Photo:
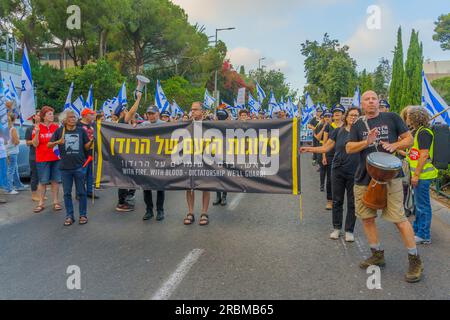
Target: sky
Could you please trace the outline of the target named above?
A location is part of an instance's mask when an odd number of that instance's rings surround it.
[[[412,29],[419,30],[419,37],[424,47],[424,58],[434,61],[450,60],[450,52],[441,50],[440,43],[432,40],[436,21],[439,16],[450,12],[450,0],[371,0],[220,0],[171,0],[182,7],[188,15],[190,23],[204,25],[207,34],[213,36],[216,28],[236,27],[235,30],[219,32],[218,38],[226,43],[228,50],[228,57],[236,68],[244,64],[246,71],[258,68],[258,59],[266,58],[260,62],[268,69],[282,70],[292,87],[302,93],[305,84],[304,59],[300,52],[301,44],[307,40],[322,42],[324,33],[328,33],[330,37],[350,46],[350,56],[356,60],[358,72],[366,69],[370,72],[374,71],[381,57],[385,57],[392,62],[398,27],[402,25],[404,54],[405,58]]]

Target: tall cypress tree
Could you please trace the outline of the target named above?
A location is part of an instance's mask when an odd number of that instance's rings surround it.
[[[408,50],[403,83],[402,90],[401,109],[409,105],[417,105],[421,103],[421,75],[423,64],[423,59],[421,50],[421,45],[419,42],[418,33],[413,29],[412,31],[410,43]]]
[[[400,112],[400,108],[402,93],[402,87],[404,74],[403,59],[403,55],[402,34],[401,27],[399,27],[397,37],[397,44],[394,51],[394,56],[392,66],[393,64],[392,75],[392,80],[390,86],[389,95],[389,99],[392,111]]]

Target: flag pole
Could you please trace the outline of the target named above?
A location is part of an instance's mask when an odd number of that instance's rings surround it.
[[[450,107],[449,107],[444,110],[433,116],[430,120],[430,122],[432,121],[443,114],[449,110],[450,110]]]

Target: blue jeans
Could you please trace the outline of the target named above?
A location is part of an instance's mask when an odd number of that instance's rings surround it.
[[[433,180],[419,180],[418,186],[414,188],[414,196],[416,211],[416,218],[413,225],[415,235],[423,239],[427,240],[431,240],[431,231],[432,211],[430,197],[430,186]]]
[[[21,189],[25,188],[20,179],[18,171],[18,154],[10,154],[9,157],[9,161],[7,173],[8,179],[6,188],[6,192],[10,192],[14,189]]]
[[[93,193],[93,163],[91,162],[84,168],[85,176],[86,190],[88,195],[92,195]]]
[[[6,190],[8,182],[7,179],[7,170],[8,166],[7,163],[7,159],[6,157],[4,158],[0,158],[0,188]]]
[[[63,188],[64,194],[64,201],[66,209],[66,218],[70,218],[74,220],[74,211],[72,199],[72,191],[73,183],[75,182],[76,193],[79,197],[79,211],[80,217],[87,217],[87,199],[85,186],[84,182],[85,182],[84,176],[85,177],[83,168],[78,169],[70,170],[60,170],[61,174]]]

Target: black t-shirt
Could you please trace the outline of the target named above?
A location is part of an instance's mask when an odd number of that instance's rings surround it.
[[[314,117],[313,120],[312,118],[308,124],[314,126],[312,127],[316,127],[319,121]],[[313,134],[313,146],[319,146],[319,142],[314,136]],[[312,131],[315,133],[315,130]]]
[[[376,143],[380,143],[381,140],[389,143],[394,143],[398,141],[400,135],[404,134],[408,129],[406,125],[400,117],[400,116],[395,113],[388,112],[386,113],[381,113],[375,118],[367,120],[370,129],[377,127],[379,132]],[[368,185],[371,179],[366,170],[366,159],[369,154],[373,152],[388,152],[379,144],[377,149],[374,144],[359,152],[359,161],[357,170],[355,176],[355,184],[360,185]],[[350,133],[349,142],[358,142],[366,140],[368,135],[368,131],[365,124],[361,118],[352,127]]]
[[[70,131],[66,129],[64,138],[65,142],[63,145],[58,145],[59,150],[61,159],[60,166],[60,170],[72,170],[81,168],[84,164],[86,160],[86,155],[84,146],[89,142],[88,136],[85,130],[80,127],[75,127],[75,129]],[[55,142],[61,138],[63,128],[61,127],[54,132],[51,139],[51,142]]]
[[[419,150],[428,150],[432,147],[431,146],[433,140],[433,136],[426,130],[423,129],[419,131],[417,139],[418,139]]]
[[[348,141],[350,134],[351,133],[342,127],[334,130],[330,134],[329,138],[335,142],[335,154],[332,163],[332,168],[341,170],[347,174],[354,175],[358,166],[359,156],[358,154],[346,154],[346,145]]]
[[[32,145],[30,145],[29,148],[29,160],[34,161],[36,160],[36,148]],[[32,140],[32,135],[34,128],[34,126],[31,126],[27,128],[25,134],[25,140],[29,140],[28,141]]]
[[[325,132],[328,134],[328,138],[330,138],[331,134],[335,131],[336,131],[337,127],[336,130],[331,124],[327,124],[324,130],[324,134]],[[332,162],[335,155],[335,148],[332,149],[332,150],[326,153],[326,157],[329,165],[330,163],[331,165],[331,160]]]

